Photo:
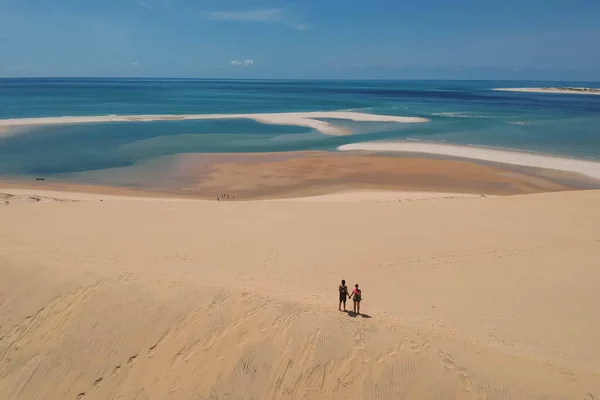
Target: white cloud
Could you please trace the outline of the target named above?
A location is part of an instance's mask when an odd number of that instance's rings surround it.
[[[275,9],[261,9],[257,10],[235,11],[219,11],[210,13],[211,19],[215,20],[236,21],[265,22],[279,22],[282,16],[283,10],[274,8]]]
[[[19,66],[15,66],[5,65],[2,67],[6,70],[11,71],[15,70],[19,70],[20,68]]]
[[[294,22],[281,8],[270,8],[268,9],[242,10],[232,11],[216,11],[209,14],[210,19],[217,21],[233,21],[250,22],[263,23],[280,24],[288,26],[298,30],[307,30],[311,27],[307,24]]]
[[[137,66],[140,64],[137,62],[132,62],[131,65],[133,66]]]
[[[243,60],[234,60],[230,62],[230,65],[234,66],[238,66],[247,67],[255,64],[254,60],[250,59],[245,59]]]

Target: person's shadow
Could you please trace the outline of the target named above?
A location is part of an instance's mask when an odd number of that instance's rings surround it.
[[[371,318],[373,317],[369,315],[364,313],[358,314],[352,311],[348,311],[350,310],[346,311],[345,311],[349,317],[355,318],[361,316],[359,317],[366,318]]]

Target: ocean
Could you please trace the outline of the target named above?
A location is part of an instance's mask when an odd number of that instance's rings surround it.
[[[184,153],[231,153],[321,150],[335,151],[341,145],[368,141],[391,140],[420,141],[510,149],[591,160],[600,160],[600,96],[588,95],[522,93],[493,91],[492,88],[513,87],[580,86],[600,88],[600,83],[580,82],[440,81],[316,81],[121,79],[46,78],[42,79],[0,79],[0,119],[75,116],[182,114],[274,113],[320,111],[353,111],[363,113],[426,118],[431,121],[424,123],[356,122],[344,120],[326,120],[353,132],[346,136],[329,136],[308,127],[281,125],[269,125],[246,119],[87,123],[67,125],[0,127],[0,177],[65,176],[69,174],[131,166],[163,156]]]

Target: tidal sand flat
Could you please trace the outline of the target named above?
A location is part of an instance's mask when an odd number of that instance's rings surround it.
[[[2,191],[14,201],[0,205],[0,391],[3,399],[148,399],[233,398],[288,399],[440,398],[457,399],[595,399],[600,395],[600,320],[597,316],[600,246],[599,190],[500,197],[427,196],[403,192],[381,198],[366,192],[308,199],[229,202],[117,197],[99,195],[47,193],[41,190]],[[342,278],[363,288],[362,315],[337,311],[337,285]]]
[[[16,118],[0,120],[0,127],[11,127],[49,125],[58,125],[113,122],[140,122],[194,120],[229,119],[251,119],[264,124],[285,125],[302,126],[311,128],[328,135],[346,135],[352,133],[346,129],[318,119],[322,118],[369,122],[387,122],[418,123],[427,122],[429,119],[418,117],[406,117],[387,115],[381,115],[342,111],[333,111],[329,112],[270,113],[242,114],[188,114],[166,115],[122,115],[88,116],[43,117],[35,118]]]
[[[600,162],[558,157],[521,151],[512,151],[474,146],[462,146],[445,144],[405,142],[395,141],[397,142],[370,142],[350,144],[341,146],[337,149],[344,151],[355,151],[359,150],[381,152],[396,152],[430,154],[455,157],[531,167],[572,172],[587,176],[600,181]]]
[[[504,195],[596,188],[600,187],[599,181],[578,174],[505,164],[488,165],[464,159],[437,159],[415,154],[399,155],[359,154],[348,152],[305,151],[298,152],[220,154],[203,154],[195,153],[167,156],[132,166],[64,174],[41,181],[19,179],[0,183],[6,187],[63,190],[126,195],[191,197],[217,201],[223,194],[229,194],[231,200],[246,200],[311,196],[352,191],[395,191]]]

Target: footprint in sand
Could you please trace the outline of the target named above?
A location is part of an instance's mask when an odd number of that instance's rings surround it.
[[[186,358],[185,356],[184,362],[188,362],[198,351],[201,345],[200,342],[200,340],[199,339],[194,341],[187,351]]]
[[[461,367],[458,370],[459,378],[461,387],[467,391],[471,391],[472,389],[472,382],[468,375],[469,375],[468,371],[465,368]]]
[[[86,393],[84,392],[82,392],[77,395],[76,400],[82,400],[86,398]]]
[[[172,394],[182,389],[180,387],[181,378],[179,377],[173,381],[169,387],[169,394]]]
[[[170,369],[172,371],[179,367],[180,362],[182,358],[183,349],[174,355],[173,360]]]
[[[406,346],[409,345],[410,345],[409,338],[406,336],[405,335],[400,343],[398,343],[397,348],[398,352],[403,352]]]
[[[119,374],[121,367],[121,365],[116,365],[118,366],[115,366],[110,375],[113,380]]]
[[[95,388],[99,388],[101,386],[103,379],[101,376],[100,378],[96,379],[93,384],[94,389]]]
[[[454,361],[452,355],[446,353],[439,349],[438,354],[441,359],[440,361],[442,366],[447,369],[451,371],[454,367]]]
[[[420,351],[420,347],[418,343],[415,341],[411,341],[410,344],[411,351],[416,352]]]
[[[479,389],[478,391],[477,400],[487,400],[487,394],[485,390],[483,389]]]
[[[251,302],[253,300],[253,296],[250,293],[244,292],[241,296],[243,302]]]
[[[246,340],[247,332],[244,332],[240,334],[238,338],[237,346],[243,346],[247,344],[247,338]]]
[[[133,365],[135,361],[138,356],[137,354],[132,356],[128,359],[127,364],[129,366]]]
[[[366,347],[366,343],[364,337],[364,332],[362,328],[359,328],[354,332],[353,337],[355,344],[354,348],[357,349],[363,349]]]
[[[273,321],[271,325],[271,329],[277,329],[280,325],[281,318],[282,317],[278,316]]]
[[[150,357],[151,357],[155,354],[158,343],[149,348],[147,352],[147,356]]]
[[[584,397],[584,400],[595,400],[595,397],[590,393],[586,393]]]

